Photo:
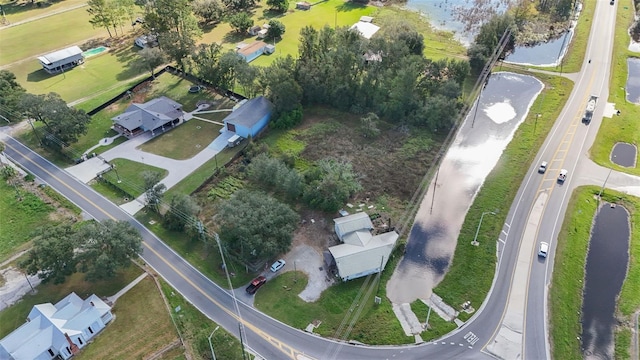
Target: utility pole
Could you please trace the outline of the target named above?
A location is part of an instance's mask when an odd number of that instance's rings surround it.
[[[429,298],[429,304],[427,304],[428,308],[428,312],[425,325],[425,329],[428,330],[429,328],[429,320],[432,308],[431,304],[431,300]]]

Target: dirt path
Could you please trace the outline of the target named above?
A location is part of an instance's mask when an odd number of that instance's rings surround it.
[[[51,12],[36,16],[32,17],[13,23],[0,27],[0,31],[8,28],[20,25],[52,16],[69,11],[77,9],[83,7],[87,6],[87,3],[84,3],[76,5],[59,9]]]

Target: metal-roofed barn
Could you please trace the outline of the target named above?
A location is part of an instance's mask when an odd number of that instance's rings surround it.
[[[255,137],[262,130],[266,127],[271,117],[273,106],[264,96],[262,96],[246,101],[245,103],[235,110],[223,120],[224,124],[226,130],[234,133],[244,138]]]

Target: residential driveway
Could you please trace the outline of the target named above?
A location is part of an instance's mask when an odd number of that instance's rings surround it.
[[[99,158],[92,158],[80,164],[65,168],[68,172],[77,178],[86,183],[93,179],[98,172],[105,170],[108,166],[102,159],[109,161],[119,158],[127,159],[167,170],[169,174],[161,181],[168,189],[175,185],[212,158],[226,147],[227,141],[234,133],[224,132],[192,158],[184,160],[177,160],[143,151],[137,148],[154,137],[148,132],[127,141],[101,154]]]

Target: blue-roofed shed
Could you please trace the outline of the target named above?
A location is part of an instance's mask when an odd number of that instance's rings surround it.
[[[267,126],[273,111],[273,105],[263,96],[251,99],[235,110],[223,120],[226,130],[234,133],[244,138],[254,137]]]

